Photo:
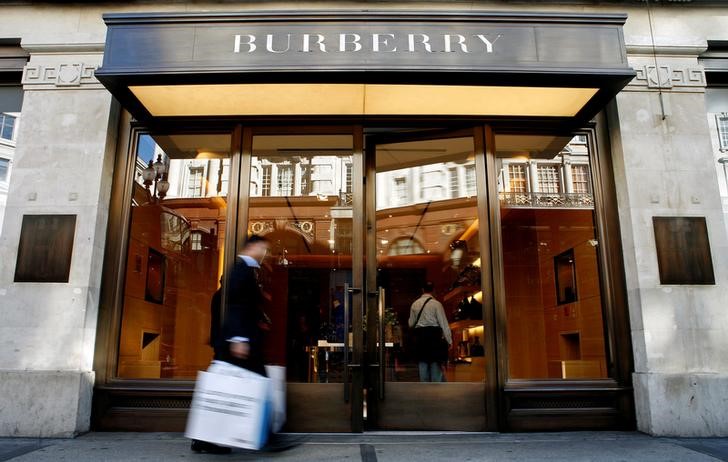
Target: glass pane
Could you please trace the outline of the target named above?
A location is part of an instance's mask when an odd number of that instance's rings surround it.
[[[9,141],[13,141],[13,134],[15,125],[16,117],[9,114],[0,114],[0,138],[2,138]]]
[[[376,228],[378,285],[385,289],[384,312],[384,335],[387,381],[410,382],[424,381],[481,382],[485,380],[485,345],[480,280],[479,224],[477,217],[476,180],[473,141],[471,137],[396,143],[376,146]],[[437,348],[429,348],[425,339],[431,337]],[[443,343],[443,337],[450,343],[449,347]]]
[[[8,159],[0,158],[0,182],[4,182],[8,180],[9,163],[10,163]]]
[[[206,369],[212,357],[212,350],[209,345],[212,303],[218,288],[223,266],[223,254],[227,207],[227,185],[230,177],[230,134],[180,135],[142,135],[138,138],[134,179],[118,366],[118,376],[122,378],[162,378],[185,379],[195,378],[198,370]]]
[[[571,138],[540,136],[496,135],[496,148],[500,181],[499,188],[507,319],[507,350],[510,377],[520,379],[582,379],[607,377],[607,368],[594,210],[587,144],[579,137]]]
[[[351,135],[290,135],[286,136],[255,136],[253,140],[248,234],[262,235],[270,241],[270,252],[262,267],[261,276],[262,287],[268,301],[264,309],[272,322],[270,330],[266,334],[264,356],[268,362],[287,366],[288,381],[315,383],[344,382],[344,336],[351,331],[351,309],[346,326],[344,312],[344,284],[352,282],[352,218],[351,173],[353,140]]]

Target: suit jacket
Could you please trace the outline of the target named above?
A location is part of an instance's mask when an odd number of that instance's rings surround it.
[[[228,362],[264,375],[264,364],[262,355],[263,339],[263,332],[260,325],[265,319],[262,309],[263,298],[257,279],[257,268],[248,266],[243,259],[237,257],[228,281],[227,296],[227,307],[225,311],[221,329],[211,328],[211,343],[215,352],[215,359]],[[230,353],[229,339],[240,337],[247,338],[250,348],[250,357],[246,360],[233,357]],[[214,323],[215,318],[219,319],[219,313],[216,317],[213,297],[212,318]]]

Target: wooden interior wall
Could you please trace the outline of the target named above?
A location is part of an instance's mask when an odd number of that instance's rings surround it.
[[[166,250],[162,245],[160,215],[165,209],[157,205],[133,206],[129,246],[127,257],[124,303],[120,336],[118,376],[122,378],[194,378],[199,370],[203,370],[209,365],[212,355],[209,339],[212,297],[218,287],[221,250],[218,246],[223,243],[216,236],[225,236],[224,208],[191,207],[179,208],[175,211],[203,229],[215,228],[215,234],[206,238],[202,250],[191,251],[187,246],[181,251]],[[165,261],[164,292],[163,303],[159,304],[145,298],[149,256],[151,251],[163,254]],[[159,334],[157,347],[153,348],[153,355],[141,347],[144,332]]]
[[[601,297],[596,249],[590,242],[595,236],[592,211],[575,209],[501,209],[503,233],[503,251],[506,288],[508,359],[510,378],[602,378],[607,377]],[[554,257],[573,248],[576,273],[577,301],[565,304],[557,304],[554,270]],[[568,338],[577,337],[578,356],[569,350]]]

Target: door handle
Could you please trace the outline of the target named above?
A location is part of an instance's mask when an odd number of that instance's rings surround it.
[[[349,283],[345,283],[344,288],[344,340],[343,344],[344,356],[343,372],[344,378],[344,401],[348,403],[350,398],[350,369],[361,366],[358,364],[349,364],[349,352],[350,348],[349,339],[349,328],[350,294],[360,293],[363,290],[360,288],[350,287]]]
[[[344,289],[344,337],[343,341],[344,347],[343,346],[344,360],[343,368],[344,382],[344,400],[347,404],[350,398],[349,377],[349,320],[350,294],[359,289],[350,288],[349,284],[345,282]]]
[[[378,351],[379,371],[378,369],[379,377],[379,399],[384,400],[385,396],[384,391],[386,367],[385,359],[386,354],[385,347],[386,344],[384,336],[384,331],[385,297],[386,293],[384,288],[380,287],[378,289],[378,302],[377,306],[378,314],[378,321],[379,346]]]

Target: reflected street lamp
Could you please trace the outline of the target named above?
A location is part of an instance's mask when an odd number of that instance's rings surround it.
[[[162,159],[162,155],[159,154],[156,161],[154,164],[150,158],[148,165],[142,172],[142,177],[145,186],[152,202],[157,202],[162,200],[166,195],[170,186],[167,177],[167,166]],[[154,185],[154,192],[150,191],[150,186]]]
[[[718,163],[722,164],[724,173],[724,180],[726,184],[726,191],[728,194],[728,156],[723,156],[718,159]]]

